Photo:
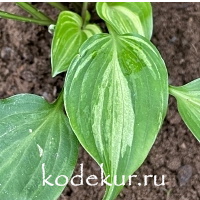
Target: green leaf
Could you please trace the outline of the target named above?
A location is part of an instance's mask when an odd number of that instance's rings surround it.
[[[77,14],[70,11],[65,11],[60,13],[53,38],[51,52],[52,71],[52,75],[53,77],[62,72],[66,71],[71,61],[78,52],[79,49],[83,42],[93,35],[101,32],[100,28],[97,25],[93,24],[89,24],[82,28],[82,18]]]
[[[166,113],[168,97],[168,81],[166,67],[159,53],[150,41],[141,36],[131,34],[120,36],[111,36],[107,34],[98,34],[88,39],[82,46],[79,53],[72,62],[69,68],[65,84],[64,96],[65,106],[70,122],[71,126],[82,145],[99,164],[103,163],[106,176],[112,176],[107,180],[114,184],[114,175],[116,175],[120,184],[122,180],[122,175],[126,176],[125,180],[142,164],[154,142]],[[121,190],[123,186],[115,186],[108,187],[104,199],[114,199]]]
[[[41,20],[48,21],[53,24],[55,22],[45,14],[38,9],[30,3],[28,2],[16,2],[16,5],[23,9],[23,10],[27,12],[31,15],[33,16],[33,18],[39,19]]]
[[[13,14],[0,10],[0,18],[10,19],[19,21],[33,23],[45,26],[51,25],[53,22],[49,20],[33,19],[35,18],[26,17],[18,15]]]
[[[174,96],[177,100],[178,110],[183,120],[186,124],[190,130],[200,143],[200,79],[197,79],[183,86],[176,87],[174,86],[170,86],[169,89],[170,94]]]
[[[148,2],[98,2],[96,5],[96,9],[98,14],[107,24],[110,32],[114,31],[119,34],[133,33],[137,33],[149,39],[151,39],[153,27],[152,8],[150,3]]]
[[[1,113],[0,128],[0,196],[2,200],[10,199],[23,200],[42,200],[57,199],[65,186],[56,186],[55,181],[56,177],[62,175],[71,176],[77,160],[78,148],[78,143],[71,129],[68,121],[59,102],[59,101],[53,104],[49,104],[42,98],[38,96],[26,94],[18,95],[0,101],[0,111]],[[51,183],[55,186],[43,185],[43,178],[46,179],[49,175],[53,175],[47,180]],[[59,184],[65,183],[65,179],[61,177],[58,181]]]

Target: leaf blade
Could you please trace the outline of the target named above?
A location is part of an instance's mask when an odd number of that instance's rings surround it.
[[[152,11],[151,4],[148,2],[97,2],[96,7],[97,12],[100,17],[115,31],[119,34],[136,33],[137,33],[149,39],[151,39],[153,27]]]
[[[158,52],[148,40],[138,35],[111,36],[106,34],[99,34],[88,39],[82,46],[80,50],[80,54],[72,61],[66,78],[64,94],[65,108],[69,117],[70,123],[81,144],[99,164],[103,163],[106,176],[110,174],[112,176],[107,180],[113,182],[115,175],[126,175],[126,181],[129,174],[130,175],[140,166],[146,157],[155,139],[164,117],[166,113],[168,94],[167,75],[166,69],[163,61]],[[123,186],[117,187],[113,186],[108,188],[104,199],[111,199],[115,198]],[[120,177],[119,182],[123,180]]]
[[[58,175],[65,174],[70,177],[77,160],[78,144],[72,132],[65,115],[60,108],[58,109],[55,104],[50,105],[45,100],[38,96],[25,94],[27,95],[17,95],[0,101],[1,118],[0,125],[1,128],[0,133],[0,159],[1,166],[0,171],[1,183],[0,192],[2,199],[8,199],[12,198],[17,199],[46,199],[46,194],[48,193],[52,199],[57,198],[65,186],[56,186],[52,187],[47,185],[43,187],[42,164],[45,164],[46,173],[53,176],[49,180],[55,184],[55,179]]]
[[[77,14],[73,12],[69,11],[64,11],[60,13],[53,38],[51,52],[52,74],[53,77],[62,72],[66,71],[70,63],[73,58],[78,52],[78,50],[84,41],[92,35],[97,33],[101,33],[100,29],[97,25],[93,24],[88,24],[83,30],[82,27],[82,21],[81,17]]]
[[[198,141],[200,142],[200,125],[199,121],[200,115],[200,79],[197,79],[185,85],[177,87],[173,86],[170,86],[169,90],[171,95],[172,95],[176,98],[178,107],[178,110],[181,116],[181,117],[189,129]]]

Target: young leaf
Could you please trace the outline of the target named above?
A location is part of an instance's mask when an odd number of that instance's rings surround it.
[[[71,176],[76,163],[78,151],[78,143],[70,127],[68,120],[63,112],[62,106],[59,105],[59,101],[53,104],[49,104],[41,97],[34,95],[24,94],[26,95],[17,95],[0,101],[0,111],[1,113],[0,128],[0,193],[1,199],[38,200],[45,199],[57,199],[65,186],[56,186],[55,181],[56,177],[62,175]],[[58,184],[64,184],[66,180],[63,177],[58,179]],[[46,184],[42,181],[46,179],[51,175],[52,175],[48,180],[53,186]]]
[[[154,46],[148,40],[141,36],[132,34],[117,36],[119,35],[111,36],[107,34],[98,34],[90,38],[81,46],[79,55],[77,55],[70,65],[66,79],[64,94],[65,107],[72,127],[81,144],[99,164],[103,163],[105,175],[110,177],[106,180],[112,184],[111,188],[108,186],[104,199],[114,199],[121,190],[123,186],[114,186],[115,175],[117,175],[117,184],[122,183],[122,175],[125,175],[125,180],[142,164],[154,142],[164,118],[166,112],[168,97],[168,88],[167,73],[165,65],[160,55]]]
[[[137,33],[149,39],[151,39],[153,27],[152,10],[151,4],[148,2],[98,2],[96,5],[96,9],[99,16],[107,23],[109,29],[109,27],[111,27],[110,32],[114,31],[120,34],[133,33]]]
[[[177,100],[178,109],[181,116],[184,121],[190,130],[197,139],[199,142],[200,140],[200,79],[197,79],[183,86],[176,87],[174,86],[170,86],[169,90],[170,94],[174,96]]]
[[[53,77],[62,72],[66,71],[69,66],[70,63],[73,58],[78,52],[78,50],[84,41],[91,36],[97,33],[101,33],[100,29],[97,25],[93,24],[89,24],[84,27],[82,27],[82,18],[77,14],[70,11],[64,11],[60,13],[56,26],[53,38],[51,52],[52,71],[52,75]]]

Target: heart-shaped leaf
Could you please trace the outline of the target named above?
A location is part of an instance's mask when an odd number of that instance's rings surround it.
[[[59,101],[53,104],[49,104],[42,98],[38,96],[25,94],[26,95],[18,95],[0,101],[0,110],[1,114],[0,125],[0,198],[3,200],[13,199],[20,200],[42,200],[57,199],[64,188],[66,184],[66,177],[59,177],[56,183],[56,178],[61,175],[65,175],[67,178],[71,176],[77,160],[78,148],[78,143],[71,129],[68,121],[63,111],[62,105],[60,105]],[[55,186],[51,186],[44,181],[49,177],[48,182]]]
[[[169,90],[171,95],[173,95],[177,100],[178,110],[182,118],[190,130],[197,139],[199,142],[200,140],[200,79],[197,79],[183,86],[176,87],[174,86],[170,86]]]
[[[166,113],[168,97],[168,79],[165,65],[160,55],[154,46],[145,38],[141,36],[132,34],[119,36],[117,35],[111,36],[107,34],[98,34],[88,39],[82,46],[79,53],[72,62],[69,68],[65,84],[64,98],[65,106],[72,128],[83,146],[99,164],[103,163],[105,175],[110,177],[106,180],[113,184],[110,188],[108,185],[104,199],[114,199],[122,188],[124,186],[114,186],[116,174],[119,185],[122,181],[122,175],[125,175],[125,180],[142,164],[154,142]]]
[[[101,33],[100,29],[97,25],[93,24],[88,24],[84,27],[82,27],[83,25],[82,18],[77,14],[73,12],[69,11],[64,11],[60,13],[56,26],[53,38],[51,52],[52,71],[52,75],[53,77],[62,72],[66,71],[69,66],[70,63],[74,56],[77,54],[80,47],[85,40],[91,36],[97,33]]]
[[[96,5],[96,9],[99,16],[107,23],[109,29],[110,26],[112,28],[108,31],[110,31],[111,33],[112,29],[119,34],[133,33],[137,33],[149,39],[151,39],[153,27],[152,11],[151,4],[148,2],[98,2]]]

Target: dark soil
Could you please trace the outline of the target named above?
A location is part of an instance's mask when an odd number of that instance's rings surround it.
[[[176,103],[174,98],[170,97],[169,102],[169,110],[163,126],[155,143],[148,157],[144,163],[136,173],[141,178],[145,175],[166,175],[165,186],[157,187],[150,181],[147,186],[140,186],[134,185],[130,186],[126,186],[117,199],[129,200],[133,199],[140,200],[200,200],[200,145],[184,124],[177,111]],[[5,98],[18,93],[32,93],[44,96],[49,101],[53,101],[62,87],[64,74],[60,75],[53,79],[51,78],[50,57],[50,44],[52,36],[48,33],[47,28],[36,25],[8,20],[0,19],[0,98]],[[182,85],[200,77],[200,3],[153,3],[154,17],[154,32],[152,41],[160,51],[166,63],[169,72],[170,84],[175,85]],[[78,187],[69,185],[64,191],[58,200],[88,200],[101,199],[105,188],[99,186],[93,187],[85,185]],[[90,156],[81,148],[77,166],[74,175],[79,173],[80,162],[84,164],[84,176],[86,177],[92,174],[99,175],[99,168]],[[12,4],[8,3],[0,3],[0,9],[4,9],[13,13],[19,13],[19,9]],[[40,3],[37,5],[54,16],[58,13],[52,12],[51,8]]]

